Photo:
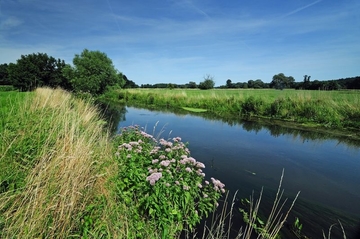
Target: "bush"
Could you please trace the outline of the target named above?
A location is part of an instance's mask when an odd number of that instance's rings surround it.
[[[218,180],[211,178],[211,182],[204,180],[205,175],[202,170],[206,166],[191,157],[188,149],[178,136],[169,141],[163,139],[157,140],[152,136],[142,131],[137,127],[131,127],[123,129],[121,133],[116,140],[120,145],[116,154],[120,165],[125,165],[126,171],[120,172],[118,183],[119,192],[119,197],[129,203],[136,201],[140,214],[145,216],[153,222],[155,222],[160,230],[167,235],[171,232],[171,236],[177,235],[186,227],[193,228],[201,219],[216,208],[218,198],[225,192],[224,185]]]
[[[242,103],[242,114],[249,116],[256,115],[261,115],[262,113],[262,109],[263,101],[260,99],[250,96]]]

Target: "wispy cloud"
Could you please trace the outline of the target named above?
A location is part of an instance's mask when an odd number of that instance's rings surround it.
[[[178,7],[194,12],[195,12],[200,15],[210,20],[211,20],[211,17],[203,10],[194,3],[194,1],[190,0],[177,0],[173,1],[173,4]]]
[[[284,18],[297,13],[306,9],[322,1],[323,0],[319,0],[315,1],[302,7],[296,9],[292,11],[285,14],[286,15],[281,16],[281,18]]]

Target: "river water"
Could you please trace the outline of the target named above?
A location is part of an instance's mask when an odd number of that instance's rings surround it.
[[[283,188],[285,192],[285,197],[292,199],[299,190],[300,195],[290,215],[285,230],[291,226],[297,216],[303,225],[302,232],[307,236],[313,238],[322,238],[322,230],[327,231],[330,226],[340,220],[345,228],[348,238],[355,238],[354,233],[359,229],[360,223],[360,142],[332,136],[317,132],[295,129],[267,124],[256,121],[239,121],[219,119],[213,119],[210,115],[202,114],[192,114],[185,112],[176,113],[127,107],[125,115],[121,117],[117,129],[131,125],[140,125],[149,133],[154,134],[166,139],[174,137],[181,137],[183,142],[188,142],[192,157],[204,163],[207,167],[205,172],[207,176],[217,178],[224,182],[231,195],[238,190],[236,203],[241,198],[249,197],[253,190],[256,196],[263,186],[264,193],[262,203],[262,208],[270,208],[277,189],[282,170],[284,170]],[[342,238],[340,227],[334,227],[332,231],[332,238]],[[236,210],[234,217],[239,219],[242,215]],[[286,238],[294,238],[289,229]]]

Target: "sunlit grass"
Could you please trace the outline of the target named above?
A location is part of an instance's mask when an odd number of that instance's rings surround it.
[[[123,209],[121,204],[115,202],[110,191],[111,186],[107,177],[117,172],[117,166],[112,161],[112,146],[105,131],[97,110],[88,102],[76,99],[63,90],[37,89],[35,93],[18,96],[10,96],[6,102],[7,107],[1,107],[2,114],[7,116],[2,119],[0,150],[1,157],[0,164],[1,169],[0,176],[1,189],[0,200],[0,238],[63,238],[87,236],[97,237],[96,235],[106,234],[121,238],[126,238],[126,219],[120,220],[125,216],[118,211]]]
[[[121,94],[126,94],[126,101],[131,103],[152,106],[176,108],[198,108],[205,109],[215,115],[222,117],[262,117],[272,119],[279,119],[294,122],[310,124],[329,128],[359,128],[360,114],[360,109],[358,106],[360,102],[360,91],[353,90],[341,91],[308,91],[304,90],[246,89],[217,89],[209,90],[187,89],[128,89]]]

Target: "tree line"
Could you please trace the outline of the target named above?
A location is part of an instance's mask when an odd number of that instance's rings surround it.
[[[177,88],[202,89],[206,90],[215,88],[215,82],[214,77],[208,74],[198,84],[194,81],[185,84],[163,83],[137,85],[134,81],[130,80],[123,74],[115,68],[111,60],[105,53],[98,51],[90,51],[85,48],[81,54],[75,54],[72,67],[63,60],[55,58],[44,53],[24,55],[14,63],[6,64],[0,64],[0,85],[11,85],[20,91],[30,91],[38,87],[45,86],[54,88],[59,87],[69,91],[89,93],[93,95],[99,95],[111,88],[167,88],[172,89]],[[233,83],[229,78],[224,85],[218,86],[217,88],[228,89],[245,88],[262,89],[267,88],[284,89],[289,88],[311,90],[328,90],[351,89],[360,89],[360,76],[331,80],[321,81],[317,80],[311,81],[311,75],[304,75],[303,81],[296,83],[294,77],[280,73],[275,75],[270,83],[265,83],[260,79]]]
[[[91,51],[85,49],[79,54],[75,54],[73,61],[73,65],[68,64],[63,60],[55,58],[44,53],[35,53],[27,55],[23,55],[14,63],[0,65],[0,85],[11,85],[20,91],[31,91],[38,87],[46,86],[54,88],[59,87],[69,91],[88,93],[92,95],[100,95],[112,88],[127,88],[137,86],[134,82],[129,79],[114,67],[112,61],[105,53],[98,51]]]
[[[210,89],[214,88],[227,89],[246,89],[250,88],[255,89],[265,89],[272,88],[281,90],[286,89],[321,90],[329,90],[352,89],[360,89],[360,76],[344,78],[333,80],[327,80],[321,81],[317,80],[311,81],[311,75],[304,75],[304,81],[296,82],[293,76],[287,76],[283,73],[280,73],[273,76],[272,80],[269,84],[264,82],[260,79],[254,80],[249,80],[246,82],[239,82],[233,83],[230,79],[226,80],[226,84],[214,87],[215,83],[214,78],[209,75],[205,76],[203,81],[198,84],[194,81],[184,84],[163,83],[149,84],[144,84],[136,87],[145,88],[166,88],[171,89],[178,88],[185,89],[183,88],[192,89]]]

